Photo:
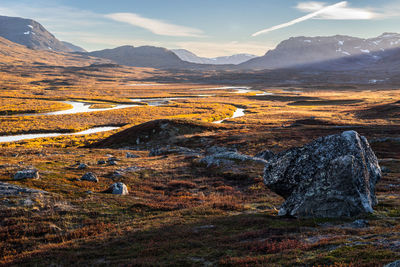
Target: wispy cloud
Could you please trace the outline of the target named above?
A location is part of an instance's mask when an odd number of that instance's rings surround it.
[[[349,7],[348,2],[344,1],[342,5],[331,8],[317,15],[314,19],[337,20],[367,20],[377,18],[381,15],[368,8],[355,8]],[[315,12],[320,10],[325,7],[325,3],[319,2],[304,2],[299,4],[295,7],[299,10],[305,12]]]
[[[156,19],[146,18],[134,13],[113,13],[105,16],[108,18],[116,21],[121,22],[127,23],[134,26],[143,28],[150,31],[155,34],[160,35],[168,36],[185,37],[202,37],[203,32],[201,30],[189,27],[172,24]]]
[[[369,9],[353,8],[349,6],[347,1],[343,1],[332,5],[327,5],[321,2],[306,2],[300,3],[295,7],[299,10],[305,12],[312,12],[304,16],[285,23],[274,26],[257,32],[252,35],[253,37],[273,31],[291,26],[311,19],[339,20],[366,20],[378,18],[382,15]]]

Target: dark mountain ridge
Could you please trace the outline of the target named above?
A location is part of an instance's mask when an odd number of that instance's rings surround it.
[[[252,59],[239,65],[239,69],[272,69],[289,68],[305,66],[312,66],[317,69],[320,63],[319,68],[329,70],[360,69],[377,63],[381,61],[394,51],[400,48],[400,34],[394,33],[385,33],[377,37],[368,39],[339,35],[327,37],[293,37],[282,42],[274,49],[267,52],[264,56]],[[331,65],[332,61],[336,63]]]
[[[84,51],[84,49],[71,44],[62,42],[59,40],[52,34],[48,31],[39,23],[34,20],[16,17],[0,16],[0,36],[11,41],[25,46],[31,49],[42,50],[54,51],[59,52],[67,52]]]

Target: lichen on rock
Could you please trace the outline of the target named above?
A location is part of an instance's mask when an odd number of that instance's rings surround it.
[[[264,174],[264,182],[268,188],[285,198],[286,200],[279,210],[279,215],[288,215],[298,217],[348,217],[373,212],[373,208],[377,203],[375,192],[375,185],[382,175],[377,158],[368,143],[367,139],[354,131],[346,131],[341,134],[332,135],[320,138],[302,147],[290,149],[279,154],[266,163]]]

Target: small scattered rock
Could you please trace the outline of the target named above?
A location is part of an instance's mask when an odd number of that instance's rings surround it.
[[[24,200],[23,201],[23,205],[26,206],[33,206],[34,205],[34,201],[33,203],[32,199],[28,198]]]
[[[110,166],[114,166],[118,164],[117,163],[118,159],[116,157],[112,156],[111,156],[107,159],[106,163]]]
[[[109,166],[113,166],[117,165],[117,162],[114,160],[108,160],[107,163]]]
[[[40,177],[38,170],[34,169],[26,169],[24,170],[18,171],[14,176],[14,180],[32,179],[39,179]]]
[[[93,194],[93,191],[89,190],[85,192],[88,194]]]
[[[96,163],[99,165],[103,165],[106,164],[106,161],[104,160],[100,160]]]
[[[122,177],[128,173],[136,172],[142,169],[140,167],[132,166],[131,167],[123,168],[121,168],[111,173],[109,176],[112,179],[117,179]]]
[[[80,163],[77,168],[78,169],[80,170],[88,168],[88,165],[84,163]]]
[[[113,184],[112,184],[106,192],[108,193],[120,195],[128,195],[129,193],[127,187],[124,183],[118,182]]]
[[[356,228],[364,228],[369,226],[369,221],[362,219],[358,219],[360,220],[355,220],[352,224],[353,227]]]
[[[391,171],[388,167],[384,166],[381,166],[381,171],[384,173],[391,173]]]
[[[51,232],[56,233],[62,232],[62,229],[54,224],[49,224],[49,228]]]
[[[126,154],[126,158],[139,158],[139,156],[128,152]]]
[[[308,244],[315,244],[323,240],[328,239],[333,237],[330,235],[320,235],[318,236],[313,236],[305,238],[303,241],[304,242]]]
[[[97,182],[99,181],[97,177],[94,173],[90,172],[87,173],[86,173],[82,176],[81,180],[93,182]]]
[[[344,228],[355,228],[359,229],[368,227],[369,225],[369,221],[363,219],[359,219],[357,220],[356,220],[349,224],[344,225]]]
[[[118,171],[115,171],[108,176],[112,179],[118,179],[124,176],[124,173],[120,171],[116,170]]]

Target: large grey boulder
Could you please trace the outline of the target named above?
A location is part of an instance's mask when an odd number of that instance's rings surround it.
[[[21,170],[14,174],[14,180],[32,179],[39,179],[40,177],[38,170],[34,169],[24,169],[26,170]]]
[[[279,210],[279,215],[286,215],[298,217],[348,217],[373,212],[373,208],[377,203],[375,192],[375,185],[382,175],[377,159],[366,138],[360,136],[356,131],[347,131],[340,134],[327,136],[318,139],[300,148],[294,148],[281,153],[267,162],[264,172],[264,182],[268,188],[285,198],[286,200]]]
[[[397,260],[397,261],[390,263],[384,266],[385,267],[400,267],[400,260]]]

